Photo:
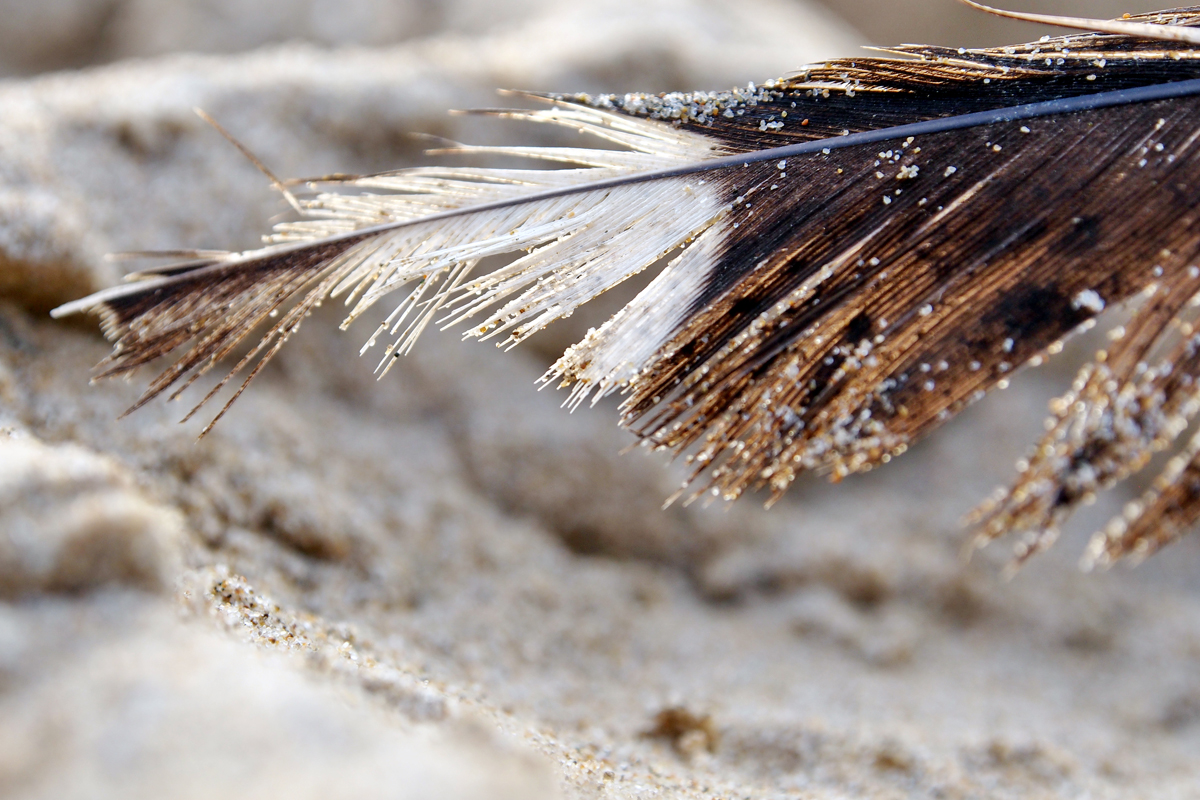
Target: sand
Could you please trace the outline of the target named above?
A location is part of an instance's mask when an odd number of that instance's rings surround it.
[[[107,51],[146,59],[0,82],[0,574],[0,796],[19,798],[126,797],[673,798],[1195,798],[1200,727],[1200,547],[1190,538],[1137,568],[1085,575],[1075,566],[1088,532],[1129,496],[1107,497],[1081,517],[1052,551],[1006,582],[1004,542],[966,561],[960,517],[1002,480],[1040,427],[1047,399],[1070,383],[1070,363],[1030,371],[885,469],[832,486],[805,480],[769,512],[752,495],[733,505],[659,508],[682,474],[660,458],[631,452],[610,404],[571,414],[533,384],[555,352],[604,312],[581,316],[510,353],[434,334],[381,383],[357,351],[371,323],[338,334],[338,308],[323,308],[208,438],[195,441],[205,419],[177,425],[187,406],[159,402],[118,421],[144,381],[87,384],[91,369],[109,350],[90,322],[49,320],[47,308],[118,280],[122,266],[101,258],[109,250],[181,246],[248,247],[284,207],[263,179],[190,111],[202,105],[285,176],[421,164],[418,131],[472,141],[550,141],[548,131],[445,114],[447,108],[495,105],[494,87],[584,90],[719,88],[783,72],[808,60],[854,52],[855,36],[830,16],[767,0],[725,4],[664,0],[555,7],[530,0],[499,24],[466,3],[446,5],[413,34],[367,23],[322,40],[298,22],[222,48],[219,32],[197,31],[208,50],[232,50],[299,36],[318,41],[207,55],[170,55],[172,24],[149,1],[109,4],[130,31]],[[421,10],[393,3],[394,20]]]

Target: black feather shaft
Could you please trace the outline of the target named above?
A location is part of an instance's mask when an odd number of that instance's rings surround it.
[[[929,120],[710,159],[673,169],[650,171],[527,195],[521,198],[509,199],[449,210],[414,219],[393,222],[328,237],[325,241],[356,240],[418,224],[433,223],[466,215],[573,195],[586,191],[596,191],[813,154],[839,149],[906,139],[912,137],[1032,119],[1177,98],[1200,94],[1200,79],[1187,80],[1050,100]],[[189,279],[201,278],[206,270],[217,271],[229,268],[227,263],[205,265],[176,275],[163,274],[162,283],[185,276]],[[74,302],[51,311],[56,318],[80,311]],[[278,252],[285,253],[290,249],[301,250],[312,246],[306,242],[291,247],[281,247]],[[111,291],[116,296],[127,286]]]

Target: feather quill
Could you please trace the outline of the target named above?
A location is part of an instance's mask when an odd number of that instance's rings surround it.
[[[1192,329],[1200,278],[1200,7],[1109,22],[1036,18],[1094,31],[1017,46],[974,50],[904,45],[875,56],[814,65],[791,77],[726,92],[649,95],[537,95],[544,109],[497,114],[572,128],[607,141],[609,148],[453,146],[455,153],[522,157],[560,165],[557,169],[425,168],[323,181],[296,221],[279,224],[263,248],[243,253],[204,253],[57,309],[55,315],[95,311],[115,348],[98,375],[122,375],[170,353],[176,360],[150,384],[134,409],[165,392],[175,398],[265,322],[270,329],[197,406],[202,406],[244,368],[250,372],[217,419],[318,303],[337,298],[348,304],[347,325],[392,292],[407,293],[363,349],[385,338],[380,370],[407,351],[430,324],[465,326],[466,336],[513,345],[663,258],[670,260],[631,303],[561,356],[544,379],[571,386],[570,405],[622,392],[621,421],[652,448],[685,455],[695,467],[689,485],[731,499],[754,487],[778,496],[805,470],[841,477],[885,463],[1022,367],[1056,353],[1064,339],[1116,304],[1134,309],[1121,337],[1082,372],[1071,391],[1056,403],[1047,435],[1021,467],[1017,482],[976,512],[981,541],[1017,531],[1022,559],[1046,546],[1073,507],[1133,472],[1179,437],[1200,406],[1200,340]],[[1175,458],[1143,502],[1097,536],[1088,553],[1097,563],[1150,553],[1200,519],[1199,439]],[[509,255],[507,266],[479,274],[481,259]]]

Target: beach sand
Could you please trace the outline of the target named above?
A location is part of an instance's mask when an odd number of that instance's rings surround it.
[[[413,131],[473,142],[568,142],[565,134],[445,111],[497,104],[496,87],[584,91],[720,88],[775,76],[809,61],[856,52],[857,34],[827,10],[774,0],[633,0],[565,6],[530,0],[498,13],[490,4],[357,1],[335,26],[304,1],[250,29],[215,2],[47,3],[70,20],[109,9],[90,67],[0,80],[0,796],[16,798],[682,798],[1189,798],[1200,796],[1200,544],[1189,538],[1136,568],[1084,575],[1076,565],[1089,533],[1135,495],[1127,488],[1081,513],[1055,548],[1006,581],[1007,542],[966,558],[961,516],[1005,480],[1094,341],[1075,344],[1059,363],[1026,372],[886,468],[833,485],[803,479],[770,511],[763,498],[660,508],[685,473],[659,456],[631,452],[611,402],[568,414],[556,393],[533,385],[555,354],[616,307],[609,299],[510,352],[433,332],[381,382],[358,351],[374,324],[367,319],[341,334],[336,303],[320,309],[208,437],[196,441],[207,415],[178,425],[189,403],[156,402],[121,420],[150,375],[89,385],[92,368],[110,349],[90,320],[51,321],[48,308],[118,281],[124,265],[102,258],[109,251],[180,247],[250,247],[286,207],[260,174],[191,111],[202,106],[283,176],[374,170],[427,162]],[[10,74],[35,72],[54,52],[31,41],[40,24],[66,38],[73,28],[32,20],[26,50],[8,49]],[[210,54],[171,55],[190,43]]]

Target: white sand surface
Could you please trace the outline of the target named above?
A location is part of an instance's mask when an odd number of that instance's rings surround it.
[[[1137,568],[1085,576],[1075,566],[1087,533],[1128,498],[1107,497],[1080,518],[1055,549],[1006,582],[1003,543],[965,562],[959,518],[1001,481],[1040,427],[1047,399],[1070,383],[1069,364],[1028,372],[887,468],[834,486],[805,480],[769,512],[752,496],[733,506],[659,508],[682,474],[659,458],[629,453],[610,404],[570,414],[533,385],[555,350],[595,319],[576,320],[511,353],[434,334],[381,383],[356,353],[371,323],[338,334],[338,308],[323,308],[209,436],[196,442],[203,420],[177,425],[187,406],[159,402],[119,421],[141,384],[87,381],[108,347],[87,321],[51,322],[47,308],[118,279],[121,266],[101,259],[106,250],[250,245],[284,207],[257,173],[190,112],[202,105],[284,175],[303,175],[419,164],[418,131],[473,141],[548,139],[548,131],[444,114],[447,108],[495,105],[494,87],[582,90],[717,88],[782,72],[805,61],[853,52],[854,35],[825,15],[773,0],[540,4],[531,0],[503,24],[474,17],[469,4],[448,5],[440,17],[396,47],[335,49],[292,43],[246,54],[165,56],[0,83],[0,533],[0,796],[16,797],[774,798],[1195,798],[1200,790],[1200,546],[1190,538]],[[354,29],[323,43],[379,43]]]

